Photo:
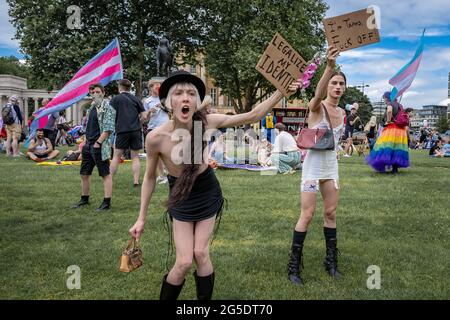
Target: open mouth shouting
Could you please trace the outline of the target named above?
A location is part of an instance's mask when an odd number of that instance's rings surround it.
[[[189,113],[190,109],[189,106],[185,105],[183,106],[182,106],[181,110],[181,114],[183,119],[188,119],[189,117]]]

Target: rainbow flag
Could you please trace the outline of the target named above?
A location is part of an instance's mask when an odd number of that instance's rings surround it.
[[[44,108],[36,113],[36,117],[33,121],[30,127],[30,137],[33,137],[35,132],[39,127],[40,119],[47,116],[52,113],[64,110],[85,97],[89,92],[89,86],[94,83],[100,83],[104,86],[114,80],[123,79],[123,69],[119,43],[116,37],[112,42],[82,67],[73,77],[56,95]]]
[[[410,87],[414,79],[421,61],[423,53],[424,45],[424,38],[425,28],[420,39],[419,45],[413,58],[404,66],[389,80],[389,84],[395,87],[391,90],[390,99],[391,101],[400,96]]]

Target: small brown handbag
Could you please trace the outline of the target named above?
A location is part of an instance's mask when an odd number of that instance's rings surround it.
[[[300,131],[297,140],[297,145],[300,149],[321,150],[332,150],[335,148],[334,135],[332,129],[312,129],[303,127]],[[331,127],[331,121],[328,112],[323,104],[322,106],[329,124]],[[308,113],[307,113],[305,117],[305,124]]]
[[[128,244],[124,251],[119,259],[119,271],[128,273],[140,267],[143,263],[142,258],[142,251],[137,241],[133,238],[127,242]]]

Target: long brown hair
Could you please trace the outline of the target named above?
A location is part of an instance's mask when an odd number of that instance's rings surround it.
[[[208,143],[203,139],[207,126],[206,110],[202,109],[197,111],[193,114],[192,121],[192,127],[190,131],[190,137],[191,161],[187,164],[183,164],[183,169],[181,175],[177,179],[170,193],[167,203],[167,207],[170,209],[178,206],[187,198],[191,191],[195,181],[198,175],[201,164],[196,164],[194,160],[199,158],[195,156],[201,154],[202,164],[204,161],[204,151]],[[195,121],[202,121],[202,132],[201,137],[196,137],[194,134],[194,125]],[[201,147],[195,143],[196,139],[201,139]]]
[[[335,76],[341,76],[343,77],[345,82],[345,87],[347,83],[347,80],[345,75],[342,71],[338,70],[334,70],[332,74],[329,79],[329,81]]]

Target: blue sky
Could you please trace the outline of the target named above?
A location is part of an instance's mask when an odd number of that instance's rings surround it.
[[[401,101],[405,106],[417,108],[429,104],[437,104],[448,97],[448,74],[450,70],[450,0],[374,0],[370,1],[360,0],[326,0],[329,7],[326,16],[334,16],[366,8],[371,5],[378,6],[381,18],[380,42],[344,52],[343,52],[336,62],[342,66],[342,70],[346,73],[349,85],[362,85],[363,81],[370,86],[365,88],[365,92],[373,102],[380,101],[383,92],[392,88],[387,81],[405,64],[412,58],[418,45],[419,39],[423,29],[426,28],[425,46],[422,61],[413,83],[403,96]]]
[[[417,108],[429,104],[436,104],[448,97],[448,74],[450,70],[450,0],[374,0],[370,1],[360,0],[325,0],[330,7],[325,16],[330,17],[365,8],[371,5],[376,5],[380,9],[381,23],[381,42],[344,52],[340,56],[337,61],[342,67],[347,76],[349,85],[360,85],[364,82],[370,86],[364,89],[372,102],[379,101],[382,93],[391,88],[387,81],[414,55],[422,29],[427,28],[424,53],[420,68],[412,85],[404,95],[401,102],[406,106]],[[6,0],[0,0],[0,56],[13,55],[21,58],[18,41],[12,39],[16,29],[9,23],[8,8]]]

